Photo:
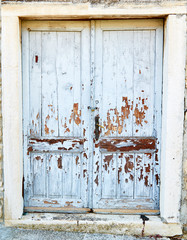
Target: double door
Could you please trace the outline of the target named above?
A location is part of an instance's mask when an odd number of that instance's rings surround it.
[[[127,211],[157,211],[159,207],[159,185],[161,106],[162,60],[162,41],[163,37],[161,20],[99,20],[93,21],[25,21],[22,25],[22,55],[23,77],[23,117],[24,153],[24,203],[26,209],[70,211],[88,211],[92,210],[96,212]]]

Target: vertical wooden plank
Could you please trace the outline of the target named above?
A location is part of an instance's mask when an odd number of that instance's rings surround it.
[[[90,81],[93,79],[91,78],[90,65],[90,22],[84,22],[84,27],[81,32],[80,40],[81,46],[81,54],[80,58],[81,64],[81,79],[80,86],[77,86],[77,92],[81,88],[80,92],[81,96],[81,108],[79,108],[79,112],[81,109],[82,130],[79,123],[79,127],[81,130],[81,136],[85,139],[84,146],[84,152],[81,153],[81,162],[80,171],[81,185],[80,189],[81,193],[81,198],[85,207],[92,207],[92,202],[90,198],[90,192],[92,191],[91,186],[90,178],[92,175],[91,170],[92,172],[92,166],[93,148],[92,141],[93,141],[90,124],[91,120],[90,110],[88,108],[91,104],[91,98],[90,94],[91,90]]]
[[[151,35],[151,30],[144,31],[134,31],[134,107],[133,109],[134,115],[133,136],[151,136],[153,133],[153,126],[154,104],[154,67],[155,39],[154,35]]]
[[[102,180],[102,195],[101,193],[102,198],[116,198],[116,192],[117,194],[116,187],[116,170],[117,172],[116,165],[116,154],[103,154],[102,157],[102,176],[101,182]]]
[[[132,135],[132,129],[133,89],[133,31],[114,31],[103,31],[103,72],[103,84],[102,88],[103,98],[101,114],[102,124],[105,128],[105,132],[104,136],[125,136]]]
[[[150,97],[149,97],[147,102],[148,102],[149,109],[147,110],[146,115],[147,119],[149,119],[148,126],[145,126],[143,130],[143,134],[147,136],[147,135],[154,136],[155,116],[157,113],[156,114],[155,103],[156,105],[155,98],[155,91],[156,77],[155,73],[156,65],[156,31],[154,30],[150,30],[149,33],[149,72],[150,70],[149,77],[150,81],[149,85],[148,89],[149,87],[150,94],[149,92]],[[158,111],[161,113],[161,107]],[[161,90],[160,88],[160,92],[161,94]],[[159,82],[160,84],[160,81]],[[148,93],[148,90],[147,91]]]
[[[48,170],[47,168],[48,174],[48,196],[49,198],[54,197],[60,198],[62,195],[62,164],[63,166],[62,159],[62,154],[53,153],[49,153],[51,154],[48,154]]]
[[[39,154],[31,154],[31,166],[33,178],[33,196],[40,197],[45,197],[46,195],[46,158],[45,154],[37,153]]]
[[[58,95],[57,88],[58,88],[57,84],[56,63],[56,55],[58,50],[57,47],[57,39],[56,32],[42,32],[42,136],[58,136],[58,110],[57,103]]]
[[[155,159],[154,166],[153,189],[153,194],[155,201],[155,208],[159,208],[160,192],[160,167],[161,147],[161,129],[162,125],[161,118],[162,111],[161,113],[162,105],[162,81],[159,80],[162,79],[162,69],[163,53],[162,48],[163,50],[163,36],[163,28],[161,28],[161,27],[156,29],[155,37],[156,41],[155,48],[156,48],[155,59],[155,95],[154,93],[155,99],[155,107],[154,112],[155,110],[154,127],[154,134],[157,138],[158,139],[157,144],[157,151],[156,151],[154,159]]]
[[[145,189],[144,192],[147,197],[148,195],[148,198],[152,198],[153,200],[153,181],[154,165],[154,160],[155,154],[153,153],[144,153],[144,185]]]
[[[36,136],[41,136],[41,63],[42,59],[41,52],[41,32],[30,32],[30,96],[30,133],[28,134]]]
[[[153,159],[152,177],[152,183],[153,187],[152,192],[153,198],[155,201],[155,208],[157,207],[158,209],[159,205],[159,203],[160,197],[159,199],[160,187],[160,146],[158,146],[157,152],[154,154]]]
[[[93,174],[93,206],[96,208],[98,208],[98,202],[100,198],[101,200],[102,182],[102,168],[103,170],[102,163],[102,155],[99,151],[98,153],[98,149],[95,150],[93,165],[93,170],[92,168]]]
[[[80,87],[81,81],[80,77],[81,77],[80,73],[81,69],[81,60],[80,56],[81,52],[81,37],[80,32],[57,32],[58,40],[57,67],[58,83],[58,95],[59,117],[59,132],[60,136],[80,136],[81,130],[80,125],[81,127],[81,112]]]
[[[80,189],[81,185],[81,159],[80,154],[73,154],[65,153],[61,156],[63,157],[60,159],[61,168],[63,173],[63,178],[62,182],[63,186],[63,198],[66,199],[80,199],[81,197],[81,193]]]
[[[103,96],[103,46],[103,32],[101,26],[101,21],[97,20],[99,21],[92,21],[92,28],[91,35],[92,33],[91,39],[92,43],[91,48],[91,58],[92,56],[91,63],[92,63],[91,68],[91,93],[92,107],[97,107],[97,108],[94,113],[96,117],[99,113],[100,118],[100,122],[102,126],[103,124]],[[105,129],[101,128],[101,136],[105,135],[104,134],[104,130]]]
[[[81,194],[79,193],[81,193],[80,189],[81,185],[81,180],[80,182],[81,178],[80,176],[81,172],[81,158],[80,154],[73,154],[72,165],[72,197],[75,198],[79,199],[81,198]]]
[[[73,104],[73,72],[74,74],[72,60],[73,62],[72,49],[72,34],[74,33],[63,32],[59,32],[57,33],[58,39],[58,43],[57,64],[58,86],[58,93],[59,99],[58,97],[59,115],[59,135],[62,136],[73,136],[73,126],[69,123],[69,119],[70,117]]]
[[[153,158],[154,154],[148,153],[144,153],[146,154],[136,154],[136,159],[135,157],[136,163],[136,180],[135,178],[136,183],[135,194],[135,198],[140,198],[138,197],[144,198],[148,198],[152,197],[152,178],[153,162]]]
[[[116,80],[117,64],[118,61],[117,56],[117,33],[112,31],[103,31],[103,42],[102,40],[103,46],[103,65],[102,63],[103,69],[103,85],[101,90],[103,95],[102,108],[101,113],[102,124],[104,127],[104,135],[105,137],[110,136],[116,136],[117,131],[116,116],[116,95],[117,91],[116,87],[117,78]]]
[[[98,208],[99,201],[101,197],[101,182],[102,160],[101,153],[99,150],[98,143],[99,142],[95,140],[95,133],[94,135],[95,127],[95,122],[94,120],[96,116],[100,116],[100,124],[103,125],[103,114],[102,116],[103,110],[103,93],[102,95],[103,89],[103,76],[102,78],[103,72],[103,67],[102,69],[103,63],[103,33],[101,27],[101,21],[97,20],[99,21],[92,21],[91,30],[91,106],[93,107],[97,107],[98,109],[91,113],[92,121],[91,123],[92,125],[91,131],[92,133],[94,147],[93,158],[93,163],[91,166],[93,177],[91,179],[93,183],[93,194],[90,194],[93,200],[92,199],[93,203],[91,207]],[[104,132],[104,130],[102,127],[101,131],[101,135],[99,136],[103,136]]]
[[[133,47],[133,31],[116,31],[118,37],[117,38],[117,48],[116,46],[117,56],[118,56],[116,77],[117,89],[116,97],[117,99],[117,113],[116,117],[117,129],[118,136],[132,136],[132,132],[133,102]]]
[[[64,153],[62,156],[63,166],[63,198],[71,198],[72,196],[72,160],[73,154]]]
[[[144,193],[144,185],[143,176],[144,178],[143,173],[143,154],[139,153],[141,154],[135,154],[135,198],[142,197]]]
[[[81,181],[81,198],[86,200],[85,207],[89,207],[92,208],[92,200],[91,196],[92,192],[92,181],[93,147],[93,133],[91,130],[92,126],[91,126],[93,119],[88,108],[91,104],[91,82],[92,78],[91,73],[91,66],[90,62],[91,56],[90,52],[91,46],[90,27],[91,23],[87,22],[84,28],[81,33],[81,98],[81,103],[82,107],[81,111],[82,127],[82,131],[81,136],[85,139],[84,146],[85,151],[81,155],[81,170],[80,168],[81,174],[80,173]],[[87,170],[84,178],[83,173]]]
[[[104,136],[108,136],[110,135],[114,136],[118,135],[121,136],[125,136],[132,135],[133,97],[133,31],[114,31],[103,31],[103,84],[102,88],[103,98],[103,105],[101,113],[102,124],[105,128],[105,132]]]
[[[81,65],[82,47],[80,46],[81,42],[81,38],[80,33],[74,33],[73,39],[74,43],[73,51],[74,57],[73,61],[74,71],[74,103],[73,107],[74,121],[74,136],[81,136],[82,124],[82,116],[81,118],[82,112],[82,103],[81,99],[82,91],[82,84],[84,84],[84,83],[81,78],[81,74],[82,74],[80,71]]]
[[[32,175],[31,167],[30,163],[31,165],[30,155],[27,154],[27,141],[28,136],[30,133],[30,128],[29,124],[30,118],[30,109],[29,94],[30,90],[29,85],[30,78],[29,80],[30,67],[29,63],[30,55],[30,35],[28,30],[24,27],[22,29],[22,65],[23,71],[22,75],[23,79],[22,84],[23,82],[23,132],[24,136],[23,141],[23,152],[24,162],[23,166],[24,170],[24,180],[25,178],[24,185],[24,204],[28,206],[29,202],[29,197],[31,196],[32,192],[32,187],[27,187],[32,185],[32,178],[31,173]]]
[[[118,193],[118,198],[133,198],[134,186],[134,171],[135,167],[134,162],[134,154],[133,154],[122,153],[118,154]]]

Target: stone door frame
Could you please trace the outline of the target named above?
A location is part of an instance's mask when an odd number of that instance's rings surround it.
[[[183,145],[184,94],[185,76],[186,18],[185,6],[158,8],[160,7],[152,8],[145,4],[140,10],[136,6],[115,8],[90,7],[86,4],[71,4],[47,3],[43,4],[37,3],[31,3],[17,4],[4,4],[2,7],[2,77],[3,85],[2,89],[3,111],[3,147],[4,169],[4,213],[5,221],[10,220],[17,220],[21,218],[23,213],[23,200],[22,193],[23,171],[23,147],[22,124],[22,88],[21,43],[21,23],[22,19],[62,19],[106,19],[119,18],[117,19],[134,18],[165,18],[164,31],[163,85],[162,116],[162,128],[161,161],[160,217],[169,223],[178,223],[180,219],[181,183],[182,169]]]

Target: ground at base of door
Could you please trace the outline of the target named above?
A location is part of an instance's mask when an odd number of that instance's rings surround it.
[[[143,237],[139,237],[123,235],[115,235],[101,234],[81,233],[69,232],[65,232],[42,230],[38,230],[24,229],[9,227],[5,227],[3,223],[0,223],[0,240],[52,240],[103,240],[137,240],[141,239],[148,240],[170,240],[187,239],[187,238],[170,238],[158,236]]]
[[[187,239],[187,235],[184,235],[180,237],[171,238],[163,237],[155,235],[156,236],[143,237],[139,237],[123,235],[116,235],[100,234],[82,233],[68,232],[64,232],[44,230],[40,230],[24,229],[9,227],[5,227],[3,223],[0,223],[0,240],[150,240],[183,240]]]
[[[172,223],[168,224],[163,222],[162,221],[159,216],[148,216],[149,220],[145,222],[145,226],[139,215],[120,215],[98,214],[91,213],[87,214],[77,214],[43,213],[30,213],[25,215],[24,215],[18,220],[6,220],[5,223],[6,227],[13,227],[25,229],[40,230],[50,230],[64,232],[69,232],[89,234],[103,234],[122,235],[145,237],[155,236],[153,238],[168,237],[182,236],[182,228],[180,224],[176,224]],[[119,238],[120,240],[123,238]]]

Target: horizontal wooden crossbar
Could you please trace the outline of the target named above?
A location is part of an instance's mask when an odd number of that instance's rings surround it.
[[[105,139],[101,139],[99,143],[99,146],[101,150],[110,152],[119,151],[133,151],[146,150],[150,151],[151,150],[156,150],[156,138],[116,138],[109,138]]]

